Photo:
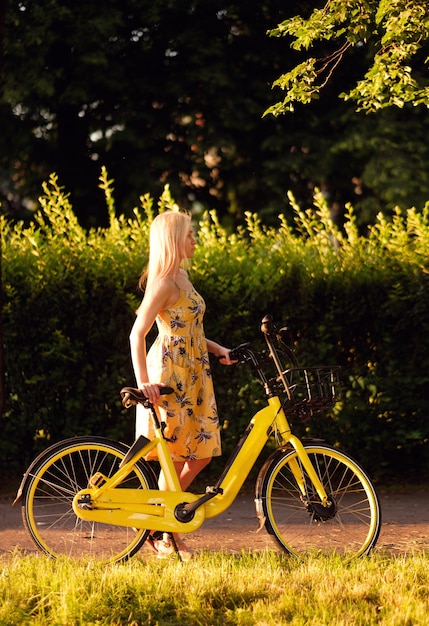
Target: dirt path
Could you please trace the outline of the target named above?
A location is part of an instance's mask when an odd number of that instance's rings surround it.
[[[407,554],[423,550],[429,550],[429,490],[411,494],[382,494],[380,498],[383,518],[382,528],[376,550],[386,550],[393,555]],[[214,551],[223,550],[231,554],[247,550],[259,550],[267,547],[275,548],[271,538],[265,531],[256,532],[258,525],[252,496],[239,496],[229,510],[217,518],[206,520],[202,527],[186,539],[188,545],[196,550],[206,549]],[[11,506],[12,498],[0,499],[0,557],[18,551],[24,554],[38,553],[35,546],[23,526],[20,506],[15,508]]]

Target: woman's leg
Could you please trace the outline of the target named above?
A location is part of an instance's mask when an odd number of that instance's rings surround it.
[[[203,459],[199,459],[182,462],[173,462],[179,478],[179,482],[184,492],[187,488],[201,471],[211,462],[211,458],[205,458]],[[167,490],[165,478],[161,471],[158,483],[160,490]]]
[[[174,462],[175,467],[179,478],[179,481],[183,491],[189,486],[197,475],[208,465],[212,458],[206,458],[204,459],[199,459],[182,462]],[[180,554],[183,560],[188,560],[192,555],[192,551],[188,549],[184,543],[180,538],[178,534],[174,533],[173,536]],[[160,490],[167,490],[165,478],[161,471],[158,483]]]

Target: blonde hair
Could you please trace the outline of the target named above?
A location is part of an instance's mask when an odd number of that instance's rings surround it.
[[[187,213],[176,211],[167,211],[158,215],[153,221],[150,228],[150,240],[149,259],[147,267],[140,277],[139,285],[143,290],[145,283],[148,288],[154,281],[167,275],[184,259],[185,247],[185,242],[191,227],[191,216]]]

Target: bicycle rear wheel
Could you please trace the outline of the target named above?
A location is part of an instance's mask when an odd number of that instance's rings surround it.
[[[52,558],[63,556],[80,559],[87,559],[105,562],[114,562],[128,559],[138,551],[150,532],[143,529],[135,530],[131,528],[85,521],[76,516],[72,507],[72,502],[76,493],[89,486],[89,478],[98,472],[108,477],[114,474],[128,449],[126,445],[98,437],[77,437],[60,442],[45,451],[37,460],[29,472],[29,478],[23,494],[22,515],[24,524],[37,546]],[[139,461],[120,486],[122,488],[142,489],[157,488],[156,478],[151,468],[143,461]]]
[[[266,529],[283,550],[298,557],[303,557],[313,554],[337,554],[350,558],[359,557],[369,552],[377,541],[381,525],[381,513],[378,498],[370,479],[361,467],[350,456],[324,445],[305,445],[307,454],[332,503],[330,507],[324,508],[295,450],[277,451],[266,463],[259,473],[256,490],[256,502],[258,513],[266,518]],[[300,478],[302,487],[298,487],[297,474]]]

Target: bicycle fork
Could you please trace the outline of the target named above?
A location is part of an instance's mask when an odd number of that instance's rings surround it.
[[[292,439],[291,444],[296,448],[297,456],[289,460],[289,466],[301,493],[301,500],[314,521],[326,521],[335,517],[337,510],[337,505],[332,495],[327,493],[316,472],[303,445],[300,440],[294,441]],[[302,468],[304,468],[312,487],[315,491],[309,492],[309,486]],[[320,500],[315,497],[316,493]]]
[[[283,410],[280,410],[276,419],[276,425],[284,442],[290,445],[295,449],[297,456],[290,459],[289,464],[290,469],[301,493],[303,502],[308,506],[308,482],[306,479],[305,472],[308,477],[315,491],[320,499],[320,503],[324,508],[328,509],[332,507],[333,503],[326,491],[309,457],[303,444],[299,438],[292,434],[289,424]]]

